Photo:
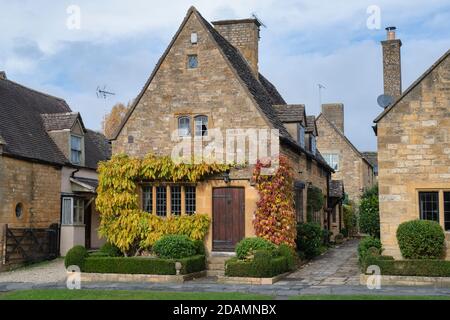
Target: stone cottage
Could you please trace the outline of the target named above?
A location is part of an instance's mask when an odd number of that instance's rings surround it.
[[[373,186],[375,181],[374,169],[372,165],[345,135],[344,126],[344,105],[339,103],[323,104],[321,114],[317,117],[318,137],[317,142],[318,148],[327,162],[334,170],[332,178],[336,180],[342,180],[345,186],[345,191],[349,198],[357,204],[360,199],[362,193]]]
[[[397,227],[403,222],[416,219],[436,220],[446,232],[447,248],[450,248],[450,100],[450,51],[448,51],[438,60],[406,90],[402,92],[401,85],[400,50],[402,42],[395,37],[395,28],[388,28],[388,39],[382,42],[383,49],[384,79],[385,93],[393,97],[394,101],[375,119],[378,142],[378,151],[380,202],[381,240],[386,254],[401,259],[401,255],[396,238]],[[447,259],[450,259],[450,249],[447,249]]]
[[[303,106],[288,105],[274,86],[258,70],[258,44],[260,36],[260,22],[255,19],[217,21],[209,24],[193,6],[179,28],[113,139],[113,154],[125,153],[131,156],[143,157],[149,153],[160,155],[171,155],[175,144],[173,138],[193,138],[208,139],[214,129],[223,132],[228,130],[277,129],[279,133],[279,151],[289,159],[295,178],[295,193],[297,221],[306,221],[307,188],[313,185],[321,189],[325,198],[329,199],[329,186],[332,170],[324,160],[317,149],[315,132],[306,132],[307,122]],[[209,251],[232,251],[236,243],[245,237],[254,236],[253,219],[259,194],[252,183],[252,166],[242,169],[232,169],[228,176],[211,178],[193,185],[185,184],[143,183],[139,191],[144,210],[161,216],[203,213],[210,215],[213,222],[205,243]],[[319,212],[318,219],[325,227],[327,222],[327,210],[330,202],[326,202],[324,209]],[[291,110],[295,112],[295,120],[286,115]]]
[[[0,251],[3,265],[13,263],[6,255],[5,230],[6,224],[10,228],[47,228],[52,224],[60,224],[60,247],[62,255],[75,244],[81,244],[90,247],[98,247],[100,243],[96,232],[98,217],[92,201],[96,193],[97,162],[108,159],[110,155],[110,145],[104,136],[84,127],[80,114],[72,112],[64,100],[33,90],[7,79],[6,74],[1,71],[0,76],[0,198],[2,203],[0,207]]]

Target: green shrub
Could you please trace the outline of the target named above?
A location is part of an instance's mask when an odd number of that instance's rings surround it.
[[[366,192],[361,199],[359,210],[359,220],[360,230],[362,233],[366,233],[374,237],[380,237],[380,227],[379,208],[378,189],[379,188],[375,187],[367,191]]]
[[[258,250],[254,252],[254,259],[250,260],[240,260],[236,257],[226,261],[226,268],[225,273],[227,276],[238,277],[253,277],[262,278],[273,277],[288,271],[288,264],[286,258],[283,256],[273,257],[273,252],[264,250]]]
[[[331,235],[332,235],[331,231],[327,230],[328,229],[323,229],[322,232],[322,244],[325,246],[329,246],[330,244]]]
[[[206,249],[203,240],[194,240],[194,244],[196,248],[196,254],[199,255],[205,255],[206,253]]]
[[[402,256],[406,259],[438,259],[443,256],[445,247],[445,235],[443,229],[437,222],[425,220],[415,220],[401,223],[397,230],[397,238]]]
[[[194,243],[189,237],[182,235],[166,235],[156,242],[152,248],[154,252],[158,257],[166,259],[178,259],[193,256],[196,254],[197,248]]]
[[[236,252],[237,258],[242,260],[247,258],[254,254],[255,250],[266,250],[270,252],[275,251],[276,247],[273,243],[263,238],[254,237],[252,238],[246,238],[240,241],[236,246]]]
[[[279,256],[282,256],[286,258],[288,269],[290,271],[292,271],[296,269],[298,262],[298,258],[297,254],[294,249],[289,246],[285,244],[281,244],[278,248],[277,253],[278,251]]]
[[[178,261],[182,264],[181,274],[186,274],[205,270],[205,256],[201,255],[194,256],[177,260],[153,258],[129,257],[90,257],[86,258],[82,271],[89,273],[103,273],[126,274],[143,274],[166,275],[176,275],[175,263]]]
[[[100,252],[104,254],[105,256],[114,257],[118,257],[123,256],[122,253],[119,248],[112,244],[108,242],[107,242],[100,248]]]
[[[313,216],[314,213],[319,211],[323,208],[324,204],[324,196],[320,188],[314,186],[310,186],[307,190],[307,220],[308,222],[312,222]]]
[[[359,260],[360,264],[363,264],[368,251],[371,248],[375,248],[381,251],[382,247],[381,241],[377,238],[373,237],[364,237],[360,242],[358,246],[358,252]]]
[[[343,234],[341,233],[340,233],[336,235],[334,239],[334,240],[336,244],[341,244],[343,242],[344,238]]]
[[[348,229],[346,228],[342,228],[341,230],[341,234],[342,234],[344,238],[348,238],[349,234]]]
[[[355,209],[355,205],[352,201],[348,201],[348,203],[343,205],[343,218],[344,226],[345,226],[341,231],[344,235],[346,237],[350,236],[354,236],[358,232],[357,228],[358,224],[358,216]]]
[[[439,277],[450,277],[450,261],[440,260],[395,260],[391,257],[386,257],[382,256],[378,257],[374,256],[367,256],[365,264],[366,266],[375,265],[380,267],[381,275],[410,276]]]
[[[322,231],[320,225],[316,223],[303,223],[297,225],[297,237],[296,241],[298,250],[303,253],[305,257],[309,259],[318,255],[322,252],[320,250],[322,243]]]
[[[82,269],[86,258],[88,257],[88,253],[85,247],[81,246],[74,246],[73,248],[68,251],[65,257],[65,266],[66,268],[70,266],[77,266],[81,269]]]

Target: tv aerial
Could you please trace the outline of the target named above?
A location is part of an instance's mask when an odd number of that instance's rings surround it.
[[[107,99],[107,97],[115,95],[116,94],[112,92],[107,90],[106,85],[102,87],[104,88],[100,88],[100,86],[97,87],[96,92],[97,98],[102,99]]]
[[[377,101],[378,105],[384,109],[391,105],[394,101],[394,99],[392,96],[384,94],[381,94],[377,99]]]

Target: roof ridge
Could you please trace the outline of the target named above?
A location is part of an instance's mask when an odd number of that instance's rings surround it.
[[[63,102],[70,108],[67,103],[63,98],[57,97],[53,95],[48,94],[29,87],[11,80],[9,79],[0,79],[2,81],[10,82],[12,84],[20,87],[35,93]]]

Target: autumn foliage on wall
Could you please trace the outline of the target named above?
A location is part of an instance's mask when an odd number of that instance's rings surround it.
[[[254,226],[256,235],[272,242],[277,245],[286,244],[295,248],[296,224],[294,209],[293,190],[293,181],[292,172],[287,160],[285,157],[280,156],[279,161],[279,166],[274,175],[265,175],[261,174],[262,168],[270,166],[270,164],[264,164],[259,161],[255,167],[253,179],[256,183],[256,188],[258,189],[260,198],[257,204],[257,209],[255,213]]]

